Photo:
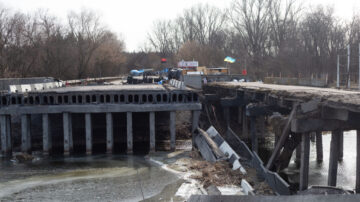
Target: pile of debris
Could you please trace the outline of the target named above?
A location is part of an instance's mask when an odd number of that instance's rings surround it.
[[[197,180],[201,182],[202,185],[203,183],[204,188],[208,188],[211,185],[219,186],[230,185],[236,185],[240,186],[241,185],[241,181],[244,177],[243,173],[242,175],[238,170],[232,170],[229,165],[230,164],[226,161],[220,161],[214,162],[202,161],[194,160],[192,164],[187,167],[191,170],[201,171],[200,172],[200,174],[195,174],[191,176],[192,178]]]

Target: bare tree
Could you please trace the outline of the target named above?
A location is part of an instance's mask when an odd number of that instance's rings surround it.
[[[75,45],[77,53],[77,73],[76,78],[82,78],[87,76],[88,71],[91,60],[95,51],[104,43],[106,31],[104,26],[101,25],[99,16],[92,11],[83,10],[78,14],[73,12],[68,15],[68,22],[70,30],[69,36],[73,38]]]
[[[173,55],[176,50],[174,50],[173,31],[172,33],[173,29],[172,22],[166,20],[162,21],[155,21],[153,30],[149,35],[148,33],[148,38],[151,44],[154,48],[157,51],[161,53],[162,57],[169,57]]]
[[[269,23],[270,16],[269,11],[269,7],[266,0],[243,0],[239,1],[235,0],[232,4],[232,8],[230,14],[231,21],[234,27],[238,34],[242,39],[241,41],[245,47],[248,47],[248,53],[252,59],[252,65],[254,67],[249,70],[254,73],[258,77],[260,77],[260,68],[265,56],[268,54],[269,40],[269,34],[270,30]]]

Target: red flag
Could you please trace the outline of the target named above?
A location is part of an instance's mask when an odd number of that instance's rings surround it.
[[[247,74],[247,70],[245,69],[243,70],[242,71],[242,75],[246,76]]]

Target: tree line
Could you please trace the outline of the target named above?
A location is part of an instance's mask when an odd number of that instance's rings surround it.
[[[104,25],[97,13],[87,10],[69,13],[65,22],[41,10],[32,14],[26,14],[9,10],[0,6],[0,77],[51,76],[62,79],[74,79],[90,77],[111,76],[125,73],[134,68],[150,68],[159,69],[165,67],[173,67],[181,60],[197,60],[201,66],[215,67],[224,66],[224,57],[229,56],[237,59],[236,63],[230,65],[232,73],[240,73],[245,67],[254,79],[262,79],[266,76],[275,75],[309,77],[313,75],[329,74],[329,79],[336,79],[336,55],[341,54],[342,72],[346,70],[346,48],[349,44],[351,48],[351,71],[356,77],[358,66],[358,45],[360,41],[360,15],[356,14],[348,21],[335,16],[333,7],[320,5],[307,8],[298,0],[234,0],[227,9],[221,9],[205,4],[199,4],[184,10],[174,19],[165,19],[155,21],[144,45],[136,52],[125,52],[125,43],[119,36]],[[161,57],[167,58],[167,64],[160,64]]]
[[[224,66],[224,59],[227,55],[237,59],[236,64],[231,64],[232,72],[239,72],[246,68],[251,76],[257,79],[262,79],[266,76],[272,75],[277,76],[281,74],[291,77],[308,77],[316,75],[328,74],[330,79],[336,79],[336,59],[338,54],[342,55],[341,63],[346,65],[346,48],[349,44],[351,48],[351,72],[358,73],[358,50],[360,39],[360,16],[355,13],[349,22],[334,15],[334,7],[319,5],[307,8],[296,0],[234,0],[228,9],[224,10],[204,4],[200,4],[186,10],[174,20],[160,20],[155,22],[152,30],[148,35],[148,49],[157,52],[164,57],[169,57],[174,62],[182,59],[187,60],[197,59],[201,65],[210,66]],[[341,66],[343,74],[345,70],[345,65]]]
[[[61,23],[59,19],[41,10],[33,14],[26,14],[19,12],[13,12],[5,8],[0,8],[0,77],[10,78],[15,77],[46,76],[50,76],[62,79],[70,79],[116,75],[120,74],[126,62],[126,57],[124,53],[125,47],[125,43],[114,33],[108,29],[102,24],[98,15],[92,11],[84,10],[78,13],[73,12],[69,13],[65,23]]]

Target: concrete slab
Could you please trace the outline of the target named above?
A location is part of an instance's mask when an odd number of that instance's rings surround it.
[[[85,92],[89,91],[94,92],[115,91],[148,91],[146,90],[155,91],[166,91],[166,89],[161,85],[151,84],[147,84],[149,85],[109,85],[89,86],[79,86],[69,87],[50,89],[42,91],[40,92],[45,93],[50,93],[48,92],[60,93],[64,93],[81,92]]]
[[[258,201],[265,202],[302,202],[306,201],[327,202],[336,202],[340,201],[345,202],[355,202],[360,201],[360,195],[304,195],[282,196],[228,196],[224,195],[220,196],[212,195],[213,196],[205,195],[192,195],[188,201],[189,202],[216,202],[220,201],[235,202],[260,202]]]
[[[299,86],[283,85],[269,84],[265,84],[258,82],[245,82],[241,83],[237,82],[217,82],[207,84],[207,86],[212,87],[217,87],[229,89],[236,89],[266,93],[273,95],[282,97],[290,99],[294,99],[306,102],[307,101],[316,99],[321,101],[326,105],[332,107],[346,108],[348,110],[360,112],[360,92],[356,91],[351,91],[334,89],[330,88],[322,88]]]

